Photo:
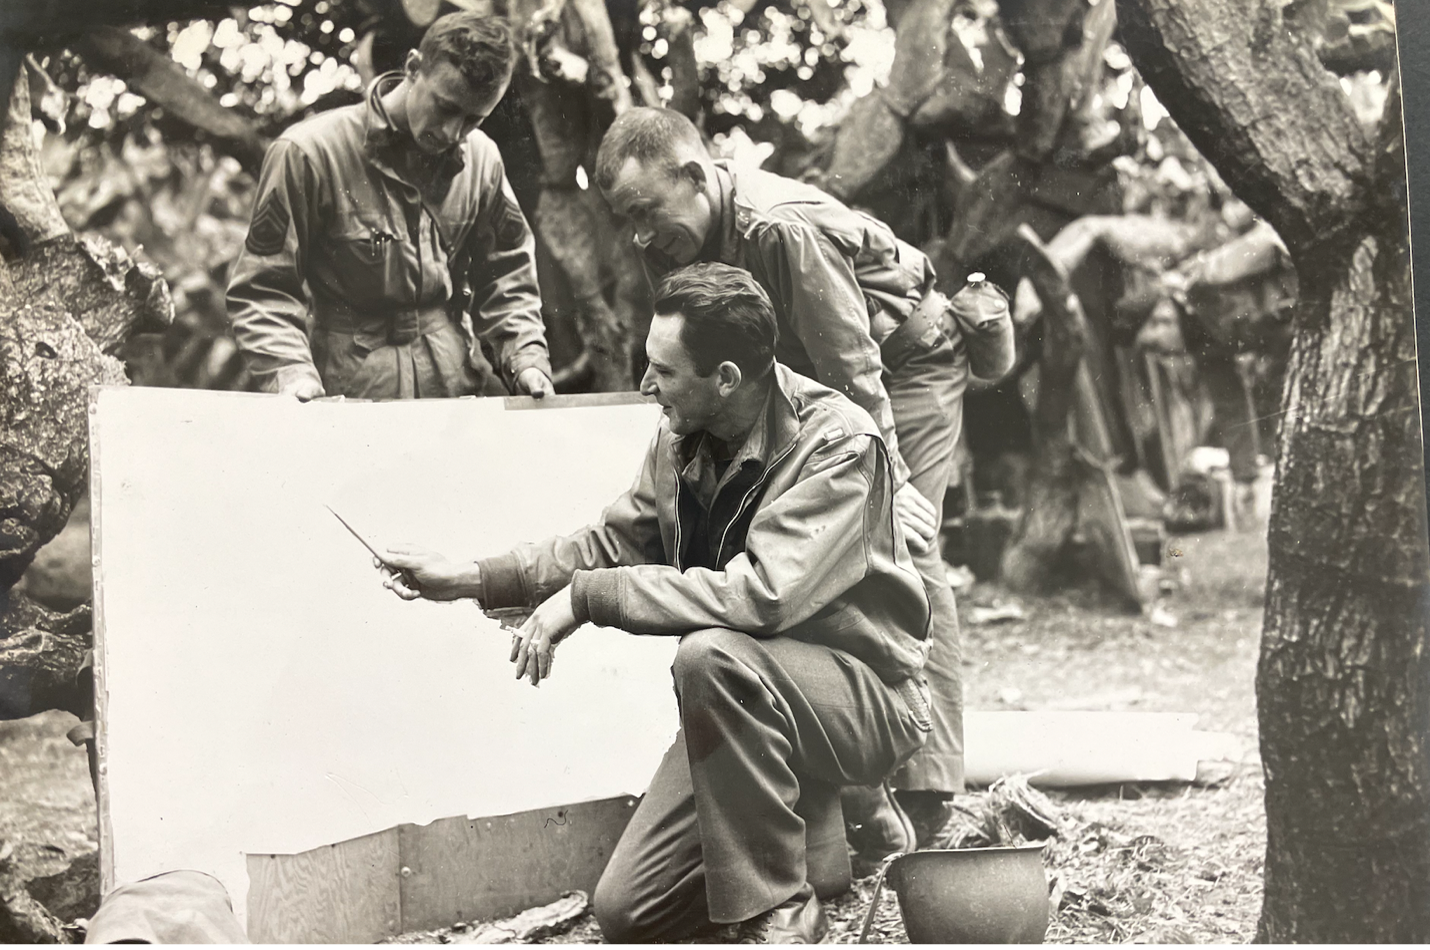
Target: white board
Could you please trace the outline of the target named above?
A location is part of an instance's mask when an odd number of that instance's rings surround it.
[[[476,818],[642,791],[677,729],[669,671],[676,642],[587,627],[561,646],[553,678],[538,688],[514,680],[507,637],[472,604],[403,603],[383,588],[369,556],[323,506],[329,504],[378,545],[411,541],[466,560],[504,552],[517,542],[577,530],[632,483],[659,419],[658,406],[638,403],[515,410],[499,399],[302,404],[280,397],[154,389],[97,389],[91,406],[92,482],[102,780],[101,829],[106,888],[167,870],[192,867],[221,879],[241,916],[247,903],[246,852],[293,853],[393,827],[465,813]]]

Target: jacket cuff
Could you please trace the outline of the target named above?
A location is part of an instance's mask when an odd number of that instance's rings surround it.
[[[548,352],[543,344],[528,344],[516,352],[508,359],[507,374],[508,388],[514,390],[516,378],[526,369],[533,367],[540,369],[549,379],[553,376]]]
[[[478,566],[481,577],[482,590],[481,605],[485,610],[529,606],[524,574],[516,554],[509,553],[479,561]]]
[[[323,383],[315,367],[310,363],[294,363],[280,366],[270,374],[262,374],[259,381],[263,392],[278,393],[291,385],[299,382],[310,381],[322,387]]]
[[[573,613],[579,621],[607,627],[618,627],[622,626],[620,606],[618,571],[613,568],[590,571],[578,571],[573,575],[571,592]]]

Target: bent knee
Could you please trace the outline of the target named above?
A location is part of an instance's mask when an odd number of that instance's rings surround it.
[[[731,660],[738,660],[756,645],[749,635],[726,628],[706,628],[684,635],[680,641],[672,668],[677,684],[687,682],[691,676],[707,675],[710,671],[727,667]]]
[[[634,899],[622,881],[615,880],[615,875],[603,873],[592,895],[591,906],[604,940],[609,943],[631,943],[639,941]]]
[[[659,941],[671,936],[669,922],[663,918],[670,910],[665,906],[670,898],[669,894],[644,893],[631,885],[630,867],[617,868],[613,874],[614,860],[599,880],[592,896],[591,906],[603,938],[608,943],[632,944]]]

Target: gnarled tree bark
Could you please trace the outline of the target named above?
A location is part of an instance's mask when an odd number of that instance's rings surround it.
[[[1398,95],[1392,95],[1377,137],[1362,129],[1346,97],[1306,40],[1282,22],[1280,3],[1236,0],[1118,0],[1124,40],[1133,59],[1168,111],[1234,191],[1279,231],[1297,267],[1301,294],[1283,408],[1269,537],[1267,600],[1257,682],[1268,830],[1264,899],[1258,939],[1274,942],[1425,942],[1430,939],[1430,576],[1408,256],[1402,128]]]
[[[87,414],[89,386],[126,383],[123,366],[104,350],[115,350],[133,326],[160,327],[173,318],[167,287],[154,269],[135,265],[124,252],[97,238],[78,242],[65,225],[32,150],[28,83],[15,83],[0,148],[0,199],[13,213],[27,251],[0,268],[6,278],[0,288],[0,718],[20,718],[54,707],[86,715],[81,664],[90,646],[88,610],[58,615],[10,592],[39,549],[63,529],[88,473]]]

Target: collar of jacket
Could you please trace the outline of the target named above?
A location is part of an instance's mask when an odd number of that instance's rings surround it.
[[[740,470],[748,461],[756,461],[765,471],[796,442],[800,429],[798,413],[791,395],[793,373],[778,362],[773,368],[774,382],[766,403],[766,407],[730,464],[727,474]],[[705,436],[703,432],[673,438],[670,444],[670,458],[678,474],[682,472],[691,459],[698,444],[695,440]]]
[[[740,210],[736,202],[736,183],[733,170],[727,161],[715,162],[716,180],[720,190],[719,217],[715,230],[719,234],[718,261],[734,265],[738,264],[739,239],[743,229]]]
[[[405,75],[399,71],[389,71],[374,78],[367,88],[364,133],[364,146],[370,157],[394,164],[390,160],[392,150],[402,148],[417,148],[410,134],[394,125],[381,98],[392,86],[402,81]],[[465,165],[465,141],[452,148],[444,157],[442,174],[450,176],[461,170]]]

